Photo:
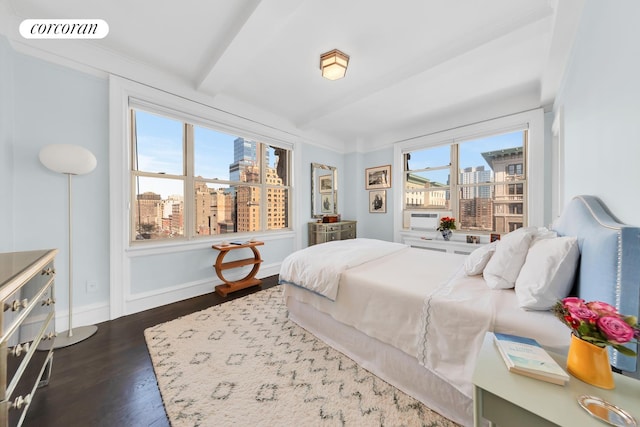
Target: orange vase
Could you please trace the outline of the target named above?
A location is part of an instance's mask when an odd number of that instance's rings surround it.
[[[567,369],[570,374],[584,382],[605,389],[614,389],[615,385],[609,360],[608,353],[606,348],[599,347],[581,339],[572,334],[571,341],[567,358]]]

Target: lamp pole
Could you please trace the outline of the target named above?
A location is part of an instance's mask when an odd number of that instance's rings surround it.
[[[92,152],[81,146],[69,144],[52,144],[44,147],[40,150],[39,159],[45,167],[55,172],[67,175],[68,221],[68,330],[52,341],[40,344],[39,349],[61,348],[75,344],[88,338],[97,332],[96,325],[85,326],[73,329],[73,265],[72,200],[72,175],[88,174],[96,168],[97,161]]]

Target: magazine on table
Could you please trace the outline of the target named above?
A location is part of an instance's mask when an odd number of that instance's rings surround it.
[[[494,333],[494,341],[509,371],[541,380],[560,385],[564,385],[569,380],[569,376],[564,370],[535,339],[507,334]]]

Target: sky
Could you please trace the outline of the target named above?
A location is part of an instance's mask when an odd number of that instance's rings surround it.
[[[482,155],[482,153],[501,149],[517,147],[522,147],[523,143],[523,131],[515,132],[476,139],[460,143],[459,147],[460,161],[459,167],[462,169],[469,167],[485,166],[485,170],[491,170]],[[450,145],[430,149],[411,152],[411,158],[409,166],[412,170],[430,167],[447,166],[450,161]],[[446,184],[448,180],[449,170],[444,169],[428,172],[420,173],[419,175],[441,183]]]
[[[149,172],[182,175],[183,159],[182,134],[183,129],[181,121],[168,118],[137,110],[136,119],[139,170]],[[195,159],[195,175],[208,178],[229,179],[229,166],[234,162],[233,141],[238,137],[196,125],[194,129],[195,143],[194,151]],[[486,170],[490,169],[481,154],[488,151],[522,146],[522,131],[518,131],[460,143],[460,168],[480,166],[484,165]],[[448,145],[425,150],[411,152],[410,169],[416,169],[449,165],[450,149]],[[147,178],[141,177],[139,181],[140,188],[138,194],[149,190],[160,194],[164,200],[171,194],[183,195],[183,182],[179,180]],[[449,171],[444,169],[420,173],[420,175],[441,183],[447,184]]]
[[[159,116],[136,109],[136,121],[138,156],[138,170],[149,172],[183,175],[183,143],[182,138],[183,126],[181,121]],[[195,141],[194,151],[195,159],[195,175],[208,178],[229,179],[229,167],[233,162],[234,157],[233,148],[233,141],[238,137],[195,125],[194,133]],[[163,199],[172,194],[183,194],[183,188],[182,181],[178,180],[155,179],[142,177],[140,181],[140,192],[151,191],[161,194]]]

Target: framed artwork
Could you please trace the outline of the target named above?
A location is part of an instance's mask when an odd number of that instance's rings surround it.
[[[332,182],[332,176],[330,175],[323,175],[318,177],[318,187],[321,194],[330,193],[331,193],[333,189]]]
[[[365,182],[367,190],[390,188],[391,186],[391,165],[386,165],[377,167],[367,168],[365,172]]]
[[[386,190],[378,190],[374,191],[369,191],[369,213],[386,213],[387,211],[386,194]]]
[[[324,213],[333,213],[333,195],[331,194],[322,194],[321,197],[321,212]]]

